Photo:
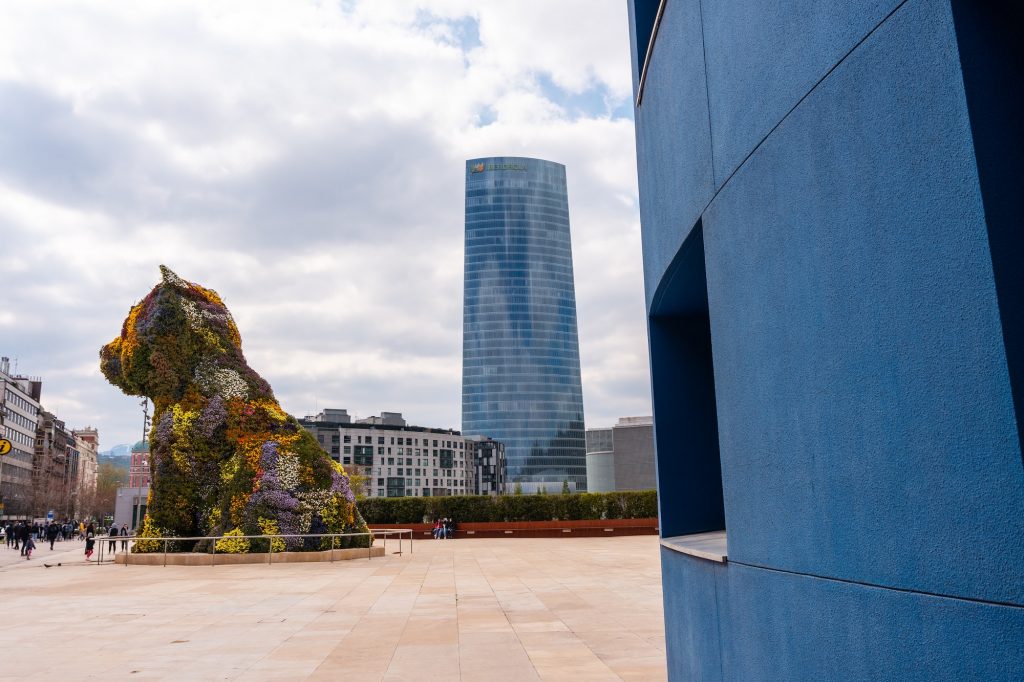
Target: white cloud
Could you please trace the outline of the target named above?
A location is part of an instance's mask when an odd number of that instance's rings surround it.
[[[632,122],[609,112],[627,111],[631,87],[625,7],[621,0],[386,2],[33,2],[6,2],[0,29],[0,239],[6,258],[0,308],[0,353],[18,358],[21,371],[44,376],[44,401],[72,425],[98,425],[105,446],[138,438],[138,403],[102,381],[95,354],[117,332],[128,308],[156,282],[159,262],[221,292],[239,322],[249,362],[270,381],[286,409],[301,415],[317,407],[338,406],[363,414],[400,410],[416,424],[458,427],[460,410],[463,160],[484,155],[528,155],[567,164],[587,421],[591,426],[650,411]]]

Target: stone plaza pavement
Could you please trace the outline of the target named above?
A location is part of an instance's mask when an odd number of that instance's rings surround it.
[[[657,680],[666,678],[658,539],[653,535],[601,538],[416,541],[413,554],[396,555],[389,539],[386,557],[334,563],[189,567],[85,565],[78,542],[37,550],[31,562],[0,561],[4,611],[0,632],[5,657],[0,679],[46,679],[102,677],[107,679],[376,680]],[[61,567],[42,567],[60,559]]]

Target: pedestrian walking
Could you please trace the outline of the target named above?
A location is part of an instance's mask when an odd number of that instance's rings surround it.
[[[14,525],[8,522],[5,527],[5,533],[8,549],[12,546],[14,542]]]
[[[128,548],[128,542],[127,538],[129,534],[127,523],[123,523],[120,531],[120,535],[122,538],[122,551],[127,552]]]
[[[46,533],[46,537],[50,544],[50,550],[53,551],[55,542],[59,536],[60,530],[59,525],[55,523],[51,523],[47,528]]]
[[[116,554],[117,541],[113,538],[117,538],[119,534],[118,528],[112,524],[109,530],[109,537],[111,538],[108,543],[108,553]]]
[[[24,543],[24,554],[27,560],[31,559],[31,553],[35,548],[35,544],[34,539],[31,534],[27,538]]]
[[[24,556],[27,543],[30,538],[31,538],[32,532],[31,526],[27,522],[23,522],[20,527],[19,538],[21,542],[21,547],[20,552],[22,556]]]
[[[83,536],[84,536],[85,546],[85,553],[86,561],[89,561],[94,551],[95,539],[95,528],[91,522],[85,529]]]

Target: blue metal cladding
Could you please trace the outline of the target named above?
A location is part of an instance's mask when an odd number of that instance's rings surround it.
[[[462,428],[467,435],[486,435],[505,444],[509,483],[521,482],[527,490],[543,484],[549,491],[568,480],[579,490],[586,489],[585,436],[575,298],[565,167],[558,163],[530,158],[493,157],[469,160],[466,165]]]
[[[724,529],[728,556],[723,564],[661,548],[669,678],[681,680],[1024,680],[1024,321],[1022,162],[1021,14],[1012,0],[795,0],[786,3],[745,0],[666,0],[641,90],[639,71],[656,0],[630,0],[635,92],[643,95],[635,112],[661,527],[664,536]],[[695,439],[708,422],[719,438]]]

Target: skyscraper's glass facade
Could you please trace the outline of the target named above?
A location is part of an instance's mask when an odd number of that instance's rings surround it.
[[[464,433],[486,435],[505,444],[510,487],[518,482],[526,493],[543,486],[550,492],[558,492],[566,480],[578,491],[586,488],[585,437],[574,285],[565,170],[562,164],[530,158],[497,157],[468,160],[466,167],[462,427]]]

